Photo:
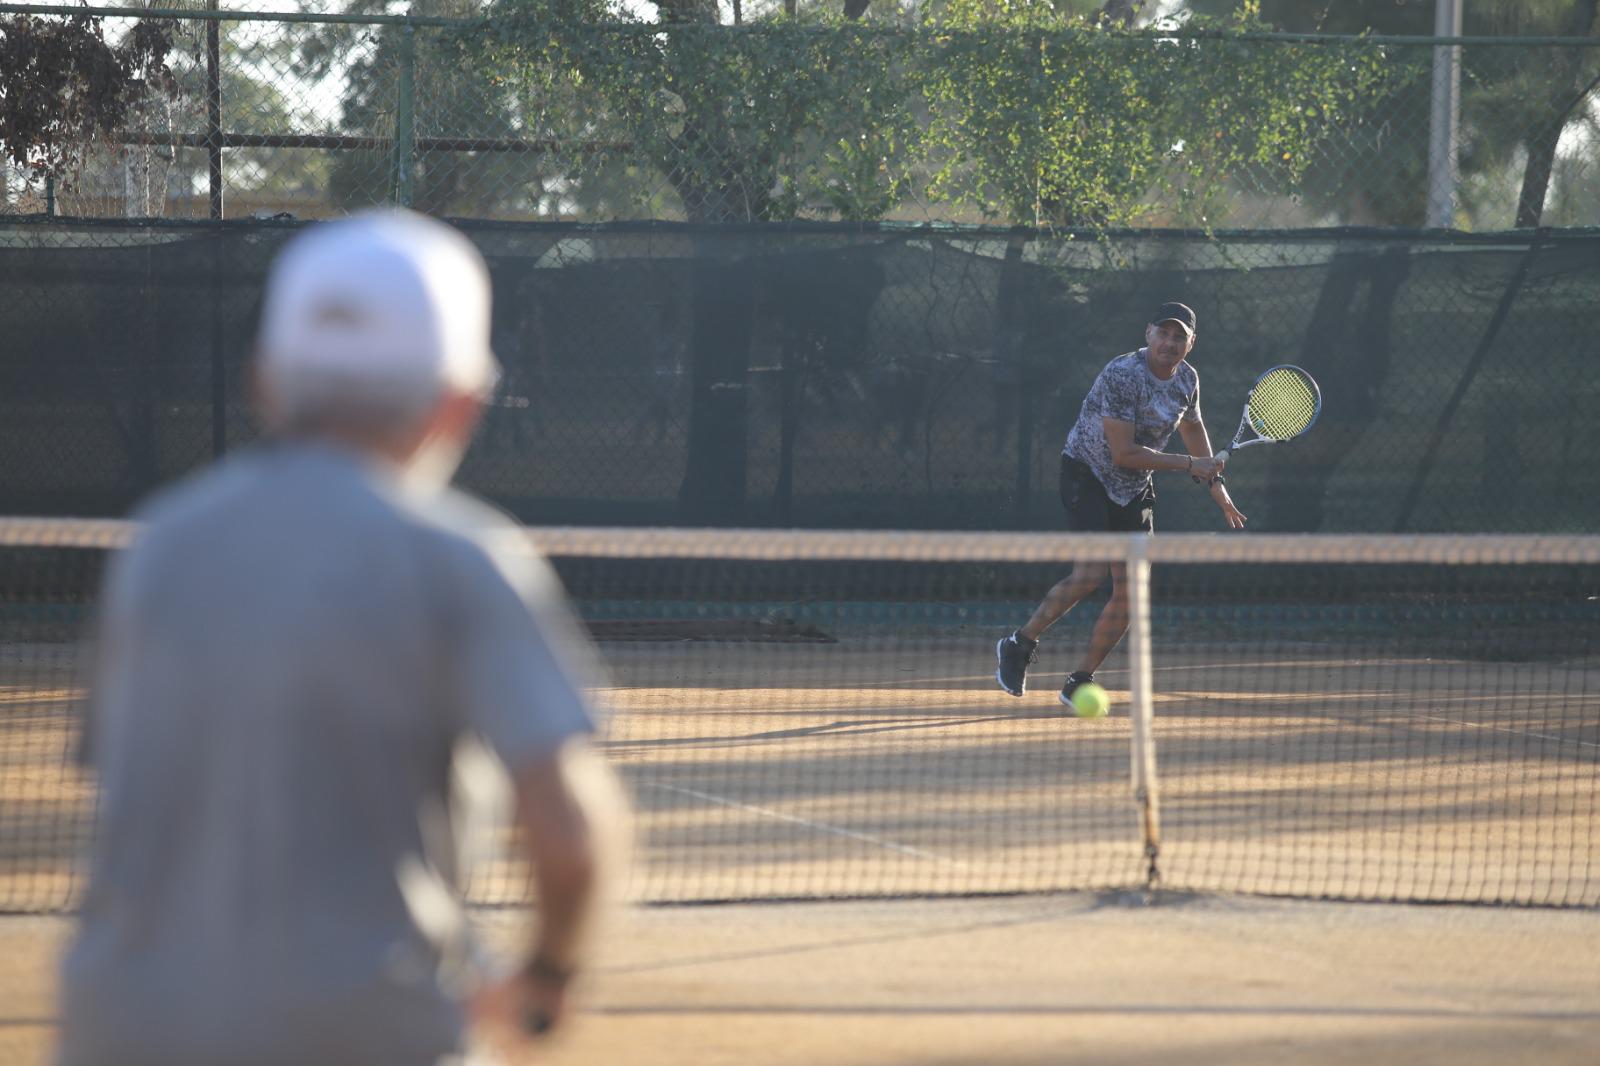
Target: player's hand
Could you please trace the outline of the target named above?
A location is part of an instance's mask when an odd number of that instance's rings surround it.
[[[509,977],[486,983],[472,996],[468,1009],[474,1025],[486,1027],[501,1042],[515,1046],[543,1036],[559,1025],[565,1016],[567,1007],[567,980],[542,974],[535,970],[525,970]]]
[[[1190,474],[1196,482],[1208,482],[1213,478],[1221,474],[1226,464],[1224,460],[1219,460],[1214,457],[1207,457],[1193,456],[1191,460]]]
[[[1211,486],[1211,494],[1222,512],[1229,529],[1242,529],[1248,519],[1237,507],[1232,500],[1224,484],[1218,483]]]

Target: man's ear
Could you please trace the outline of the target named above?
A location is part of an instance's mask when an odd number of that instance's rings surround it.
[[[469,440],[485,408],[482,398],[472,393],[452,391],[446,393],[440,400],[433,416],[430,435],[439,434],[462,441]]]

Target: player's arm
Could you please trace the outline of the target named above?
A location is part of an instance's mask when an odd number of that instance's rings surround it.
[[[625,803],[611,773],[583,737],[574,737],[552,753],[531,760],[512,771],[516,802],[516,821],[530,865],[533,891],[540,915],[524,960],[511,978],[479,997],[478,1012],[534,1035],[558,1025],[566,1011],[567,987],[586,957],[591,930],[613,884],[622,848]]]
[[[606,889],[619,848],[623,804],[611,773],[584,738],[574,738],[549,757],[539,760],[514,775],[518,822],[532,866],[541,919],[527,959],[532,970],[561,974],[574,974],[584,953],[593,916]]]
[[[1208,444],[1202,456],[1186,455],[1158,451],[1136,443],[1133,422],[1103,416],[1102,426],[1112,459],[1117,465],[1136,470],[1167,471],[1185,472],[1208,479],[1221,471],[1221,464],[1211,457]],[[1189,445],[1189,438],[1186,432],[1184,440]],[[1180,423],[1181,429],[1188,423]]]
[[[585,693],[594,679],[592,651],[571,622],[551,570],[539,560],[500,543],[501,556],[467,550],[450,559],[456,569],[447,608],[457,646],[453,674],[463,730],[482,738],[505,766],[514,789],[514,814],[520,845],[528,857],[531,894],[537,899],[539,918],[525,955],[509,978],[488,983],[474,995],[474,1019],[495,1030],[534,1035],[559,1024],[566,1010],[568,985],[587,953],[595,920],[606,907],[627,836],[626,805],[612,775],[591,747],[594,714]]]
[[[1178,429],[1186,448],[1195,459],[1195,476],[1209,480],[1221,474],[1221,466],[1211,459],[1212,450],[1208,434],[1201,419],[1179,420]],[[1238,529],[1244,526],[1246,518],[1237,508],[1228,492],[1225,482],[1218,479],[1210,481],[1209,490],[1213,500],[1222,511],[1229,528]],[[1215,473],[1206,475],[1201,468],[1202,456],[1215,467]]]

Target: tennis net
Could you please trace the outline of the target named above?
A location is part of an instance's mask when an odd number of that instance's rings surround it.
[[[1600,536],[1157,536],[534,528],[600,648],[607,669],[605,750],[633,793],[640,837],[630,896],[644,902],[920,896],[1153,887],[1321,898],[1588,906],[1600,899]],[[101,568],[134,532],[126,523],[5,520],[0,533],[0,911],[69,910],[83,886],[79,859],[92,834],[93,786],[71,762],[87,631]],[[1126,565],[1133,594],[1131,634],[1098,672],[1114,703],[1109,718],[1083,721],[1059,704],[1054,691],[1085,649],[1104,589],[1047,632],[1022,700],[996,688],[994,648],[1074,562]],[[476,866],[468,890],[478,902],[521,902],[524,880],[512,859]]]

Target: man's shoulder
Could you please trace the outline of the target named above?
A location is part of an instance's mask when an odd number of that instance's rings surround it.
[[[1134,350],[1114,356],[1105,366],[1103,373],[1127,374],[1140,369],[1139,362],[1142,350]]]
[[[486,500],[455,487],[448,487],[439,491],[407,498],[407,510],[419,523],[433,528],[446,535],[466,537],[470,539],[486,538],[492,540],[517,531],[519,527],[511,516]]]
[[[1116,356],[1107,363],[1099,374],[1099,380],[1106,386],[1118,390],[1122,390],[1136,384],[1142,377],[1142,369],[1141,353],[1137,350]]]
[[[248,495],[257,480],[257,454],[251,451],[231,456],[152,493],[131,512],[130,518],[139,528],[135,545],[146,550],[162,542],[182,542],[194,536],[209,538],[214,527],[225,522],[239,500]]]
[[[502,578],[526,598],[553,595],[558,587],[550,568],[524,528],[509,515],[483,499],[452,487],[436,493],[407,500],[406,514],[421,535],[433,541],[435,549],[452,559],[452,568],[468,580]]]

